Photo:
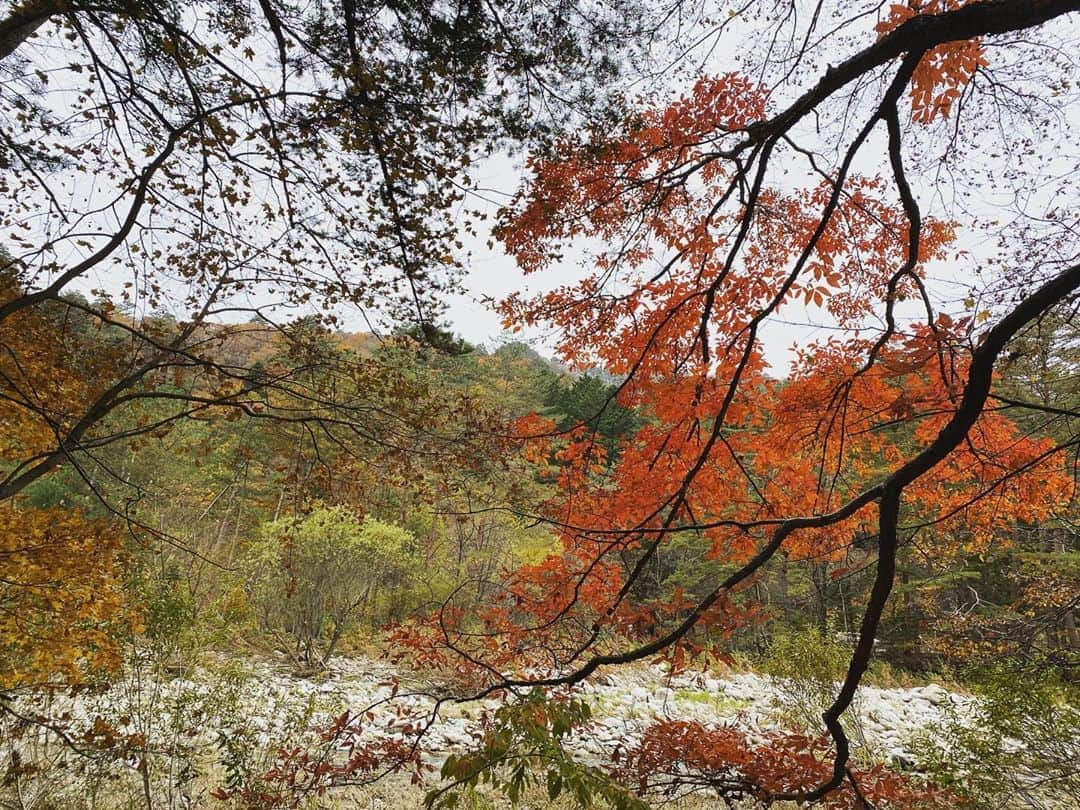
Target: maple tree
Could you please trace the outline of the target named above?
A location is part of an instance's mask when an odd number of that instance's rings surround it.
[[[1015,82],[1046,100],[1062,89],[1050,73],[1016,76],[1007,35],[1022,31],[1039,53],[1053,54],[1056,25],[1075,34],[1074,2],[998,2],[894,3],[863,36],[838,34],[860,18],[855,10],[817,11],[805,30],[782,14],[763,13],[765,42],[792,41],[781,68],[746,57],[748,68],[698,80],[689,94],[630,115],[619,129],[587,130],[532,158],[528,180],[501,216],[496,235],[526,273],[543,273],[576,240],[599,246],[582,280],[535,296],[517,292],[500,305],[507,327],[553,327],[562,360],[580,369],[600,365],[622,379],[609,403],[641,412],[643,425],[613,459],[587,421],[565,431],[535,415],[516,424],[528,458],[549,469],[560,491],[536,516],[561,534],[562,551],[507,577],[501,597],[477,617],[448,601],[436,618],[401,635],[428,662],[457,667],[483,696],[506,688],[576,685],[603,667],[663,656],[675,667],[764,615],[748,591],[772,561],[850,563],[873,572],[847,671],[820,728],[829,743],[778,741],[758,752],[771,765],[756,769],[734,733],[710,738],[703,730],[661,726],[640,754],[643,785],[662,770],[653,752],[705,771],[702,782],[722,793],[860,804],[862,788],[875,792],[875,777],[859,781],[850,769],[850,744],[841,719],[866,671],[902,556],[913,544],[944,566],[1003,544],[1014,525],[1043,523],[1069,508],[1075,483],[1062,458],[1077,442],[1075,430],[1058,437],[1025,430],[1014,409],[1077,416],[1069,407],[1010,397],[1011,413],[990,406],[1001,358],[1038,323],[1072,310],[1080,284],[1073,214],[1066,213],[1070,167],[1054,166],[1053,139],[1068,140],[1062,122],[1032,121],[1000,99],[991,45]],[[1034,210],[999,230],[959,200],[941,212],[925,199],[920,168],[937,161],[980,193],[979,128],[985,119],[1009,115],[1030,156],[1045,150],[1029,171],[1053,189],[1041,231]],[[686,537],[700,538],[703,560],[723,562],[725,571],[697,593],[657,594],[646,578],[668,547]],[[762,339],[770,324],[804,308],[822,314],[835,336],[798,346],[788,380],[771,378]],[[969,260],[985,276],[972,285],[984,303],[943,300],[932,278],[939,268],[965,260],[961,234],[982,228],[997,234],[1007,256]],[[813,59],[830,37],[859,47],[820,75]],[[1010,135],[999,128],[993,152],[1009,165]],[[878,798],[902,803],[898,785],[884,779]],[[839,17],[847,22],[827,31],[816,22]],[[756,78],[779,72],[778,86]]]

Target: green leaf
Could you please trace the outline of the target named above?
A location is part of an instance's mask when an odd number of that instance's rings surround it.
[[[559,773],[549,772],[547,782],[547,792],[550,800],[554,800],[559,796],[562,791],[562,777]]]

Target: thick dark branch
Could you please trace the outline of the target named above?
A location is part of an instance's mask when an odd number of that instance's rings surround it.
[[[987,333],[973,353],[963,397],[953,418],[930,446],[894,473],[885,486],[906,487],[939,463],[962,441],[981,413],[990,392],[995,362],[1006,345],[1023,327],[1080,288],[1080,263],[1063,271],[1021,302]]]
[[[0,21],[0,60],[4,59],[16,50],[46,22],[54,15],[60,13],[60,3],[56,0],[35,0],[13,8],[8,17]]]
[[[880,549],[876,577],[860,630],[860,635],[843,684],[836,698],[823,717],[837,748],[833,777],[808,794],[794,794],[788,798],[816,800],[840,785],[843,780],[849,752],[847,737],[839,720],[840,715],[849,707],[870,659],[877,629],[892,587],[895,574],[896,532],[900,501],[904,488],[931,470],[965,439],[981,414],[989,396],[995,363],[1008,342],[1027,324],[1080,288],[1080,263],[1061,273],[1019,304],[986,334],[973,354],[962,399],[953,417],[929,446],[889,476],[882,486],[879,526]]]
[[[700,602],[680,624],[667,634],[651,642],[621,653],[594,656],[579,668],[565,675],[545,679],[523,680],[504,680],[465,700],[480,699],[495,691],[512,687],[556,686],[571,685],[585,680],[601,666],[631,663],[654,655],[676,643],[689,633],[704,616],[724,595],[756,573],[778,550],[786,538],[798,529],[823,527],[842,522],[881,495],[881,487],[873,487],[834,511],[823,515],[790,518],[779,524],[768,543],[746,564],[727,578]]]
[[[866,490],[837,510],[824,515],[789,519],[778,525],[771,539],[751,560],[712,591],[678,626],[659,639],[621,653],[594,656],[571,673],[544,679],[504,679],[464,700],[475,700],[506,688],[573,685],[586,679],[602,666],[629,663],[653,656],[684,638],[723,595],[755,573],[778,551],[785,539],[798,529],[829,526],[849,518],[872,501],[880,499],[879,512],[880,551],[875,582],[847,674],[837,698],[823,716],[837,748],[833,777],[809,793],[795,793],[773,797],[777,799],[817,800],[839,786],[847,773],[849,745],[839,718],[849,705],[868,665],[877,629],[895,579],[898,516],[903,488],[930,470],[961,443],[980,415],[989,395],[995,361],[1011,338],[1032,320],[1080,288],[1080,263],[1064,271],[1018,305],[987,333],[974,353],[963,397],[952,419],[928,447],[889,476],[885,482]]]
[[[942,14],[914,16],[878,41],[836,66],[830,67],[820,81],[781,113],[769,119],[751,125],[747,128],[753,142],[760,142],[787,132],[791,127],[837,91],[906,53],[925,52],[945,43],[998,34],[1011,33],[1038,26],[1063,15],[1080,10],[1080,0],[984,0]]]

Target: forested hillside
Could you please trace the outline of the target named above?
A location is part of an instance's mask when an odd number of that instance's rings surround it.
[[[11,0],[0,5],[0,808],[558,807],[1073,807],[1080,792],[1080,502],[1079,0],[912,0],[903,3],[587,1]],[[479,342],[476,307],[502,322],[502,337]]]
[[[3,512],[7,549],[2,673],[8,702],[50,688],[99,690],[129,668],[188,677],[226,656],[273,662],[316,681],[349,655],[386,657],[469,691],[479,673],[429,633],[432,617],[460,622],[493,639],[491,606],[504,604],[506,593],[574,559],[558,537],[572,521],[536,509],[579,483],[582,462],[596,481],[613,481],[662,422],[653,407],[618,405],[619,383],[568,370],[513,341],[488,351],[441,331],[434,341],[409,332],[383,338],[339,332],[302,320],[282,330],[260,322],[203,327],[205,352],[224,368],[238,370],[233,392],[197,368],[145,378],[131,404],[100,422],[101,448],[89,447],[23,489]],[[898,563],[898,593],[877,634],[874,676],[888,686],[939,678],[1006,693],[1017,671],[1048,685],[1045,700],[1069,684],[1079,645],[1075,620],[1080,574],[1066,471],[1054,464],[1013,494],[1010,510],[965,508],[963,521],[938,523],[927,535],[914,528]],[[877,537],[862,530],[850,542],[824,555],[791,549],[726,608],[730,615],[675,651],[675,668],[735,667],[808,684],[788,698],[808,714],[788,721],[814,723],[815,680],[837,678],[872,583]],[[46,436],[56,403],[90,396],[95,362],[131,363],[128,319],[104,326],[77,315],[85,300],[62,299],[39,319],[15,318],[5,344],[23,346],[35,364],[3,364],[5,380],[39,396],[40,411],[10,402],[2,413],[23,454],[36,431]],[[629,593],[622,633],[632,638],[657,632],[659,605],[676,611],[701,599],[738,565],[716,554],[709,533],[695,532],[667,543]],[[136,755],[146,741],[98,716],[91,727],[46,714],[22,716],[10,702],[8,787],[24,790],[55,770],[56,761],[22,762],[18,757],[36,722],[77,739],[88,766]],[[1002,398],[1038,390],[1048,403],[1075,395],[1074,337],[1070,325],[1047,322],[1034,331],[1001,380]],[[1068,427],[1062,418],[1034,418],[1027,425],[1006,415],[997,426],[1033,459]],[[512,649],[482,645],[489,656],[539,664],[526,632]],[[884,464],[891,444],[915,441],[899,419],[867,461]],[[782,401],[801,381],[764,378],[761,390]],[[538,595],[546,603],[571,581],[559,573]],[[161,316],[140,327],[167,337],[177,324]],[[1019,708],[995,705],[1004,725],[1026,722]],[[241,779],[220,795],[230,802],[253,788]],[[1034,728],[1053,746],[1066,728]],[[187,405],[180,413],[161,408],[179,393]],[[621,489],[647,495],[655,484],[637,483]],[[244,779],[273,779],[270,766]],[[292,801],[279,785],[271,802]]]

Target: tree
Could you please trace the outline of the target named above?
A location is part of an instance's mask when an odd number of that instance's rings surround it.
[[[3,575],[0,579],[0,705],[6,710],[7,696],[17,688],[82,685],[114,670],[120,661],[122,634],[139,624],[139,617],[126,610],[123,594],[123,536],[116,525],[104,520],[89,520],[77,511],[17,509],[10,503],[0,510],[0,557],[3,561]]]
[[[583,425],[603,438],[608,454],[616,450],[619,438],[634,431],[635,425],[633,412],[614,403],[617,386],[606,384],[599,378],[586,373],[566,384],[558,380],[553,381],[549,391],[546,404],[554,411],[563,415],[556,426],[561,430],[566,431],[578,426]]]
[[[254,390],[277,386],[296,399],[305,387],[290,375],[253,377],[221,356],[223,344],[297,314],[331,322],[343,306],[358,308],[375,323],[384,312],[414,324],[425,339],[437,337],[442,298],[462,268],[460,232],[475,231],[480,214],[456,215],[470,188],[469,166],[503,145],[544,142],[570,122],[604,117],[621,102],[607,85],[630,65],[609,58],[614,46],[643,55],[662,30],[665,9],[633,1],[604,4],[418,3],[201,0],[191,3],[130,0],[8,3],[0,19],[0,130],[0,185],[5,246],[0,325],[51,307],[124,334],[123,357],[94,371],[95,389],[55,403],[72,415],[52,435],[48,449],[36,447],[0,473],[0,499],[12,497],[62,464],[78,463],[84,449],[127,437],[110,429],[109,418],[156,399],[173,407],[158,428],[208,409],[252,411]],[[73,288],[91,295],[91,302],[70,297]],[[175,379],[171,391],[159,391],[160,379]],[[4,346],[18,363],[18,346]]]
[[[605,401],[640,415],[640,427],[608,449],[588,413],[567,429],[536,415],[515,419],[508,439],[556,490],[531,516],[560,533],[557,552],[508,575],[479,611],[464,610],[455,595],[402,639],[467,671],[479,696],[515,688],[573,686],[603,667],[663,655],[676,667],[761,617],[752,587],[779,558],[836,572],[856,562],[873,576],[841,687],[822,717],[829,748],[809,736],[765,741],[747,762],[745,740],[678,725],[657,727],[633,756],[639,774],[695,779],[724,793],[852,806],[908,800],[898,783],[855,769],[842,717],[867,669],[903,556],[913,548],[945,564],[1002,544],[1018,524],[1046,523],[1070,500],[1074,479],[1060,461],[1076,433],[1042,435],[1015,411],[1076,416],[1072,404],[1019,397],[995,377],[1040,319],[1071,321],[1080,286],[1073,181],[1076,0],[931,0],[901,4],[783,2],[725,7],[709,24],[706,47],[732,56],[725,73],[698,75],[686,95],[592,105],[620,19],[647,38],[657,18],[628,5],[539,7],[493,4],[328,6],[266,2],[240,9],[217,39],[210,22],[236,4],[18,4],[0,26],[1,52],[16,60],[41,20],[54,19],[81,47],[81,61],[19,73],[3,87],[15,134],[3,145],[14,257],[0,321],[32,325],[48,301],[129,336],[121,372],[99,392],[57,386],[74,407],[23,395],[4,402],[48,426],[28,457],[10,460],[0,496],[11,496],[94,445],[161,429],[186,416],[242,412],[327,438],[370,425],[370,414],[400,421],[360,398],[365,364],[336,357],[326,370],[326,315],[283,330],[289,362],[257,372],[222,362],[216,352],[243,328],[212,325],[228,312],[273,316],[275,306],[370,304],[383,297],[418,323],[417,336],[439,343],[431,302],[455,264],[450,219],[466,166],[502,137],[541,136],[526,183],[501,216],[496,234],[526,272],[544,272],[573,240],[602,245],[586,278],[542,296],[515,295],[501,305],[509,325],[554,327],[562,360],[579,369],[600,367],[621,382]],[[800,345],[787,381],[773,379],[762,346],[770,325],[809,311],[833,336]],[[115,260],[136,286],[113,307],[59,296],[69,284]],[[581,104],[560,104],[577,128],[521,119],[532,86],[550,90],[553,76],[569,77]],[[675,543],[710,562],[690,593],[653,574]],[[103,187],[65,223],[65,170],[97,174]],[[148,399],[180,403],[176,412],[123,429],[105,417]],[[62,75],[75,79],[74,108],[58,116],[35,91]],[[262,32],[277,46],[271,72],[251,69],[260,54],[242,50]],[[333,468],[305,446],[297,468]],[[16,347],[9,380],[22,380],[17,330],[6,340]],[[494,94],[495,116],[471,112]],[[678,26],[684,5],[658,9]],[[183,312],[154,317],[171,297]],[[303,773],[349,778],[336,767]],[[663,766],[682,755],[694,771]]]
[[[552,439],[554,424],[533,419],[519,426],[534,455],[559,458],[561,494],[537,514],[562,530],[562,551],[508,580],[503,598],[476,622],[448,608],[415,639],[477,664],[477,694],[529,685],[554,687],[579,683],[600,667],[667,655],[674,665],[758,616],[749,588],[780,554],[793,561],[842,560],[853,547],[868,549],[873,578],[842,685],[822,719],[832,747],[822,768],[812,739],[781,745],[794,759],[787,778],[746,768],[731,794],[847,804],[899,798],[892,787],[856,778],[842,718],[867,668],[903,553],[913,547],[943,561],[1002,544],[1016,524],[1045,522],[1068,505],[1074,481],[1061,460],[1077,439],[1040,436],[988,404],[1004,357],[1044,318],[1072,318],[1080,282],[1072,172],[1056,155],[1075,150],[1075,131],[1065,123],[1075,97],[1075,63],[1064,54],[1075,37],[1077,2],[952,1],[882,5],[818,5],[807,19],[786,3],[763,9],[738,29],[740,70],[698,78],[691,92],[672,102],[647,103],[615,129],[587,129],[531,159],[531,175],[499,221],[498,235],[525,272],[543,272],[578,238],[599,241],[595,270],[579,282],[536,297],[517,293],[501,305],[507,323],[556,329],[562,360],[580,368],[600,365],[621,378],[617,404],[643,411],[644,423],[609,470],[599,441],[585,430]],[[666,548],[685,535],[704,539],[705,557],[728,567],[698,600],[643,591],[641,585]],[[765,329],[803,307],[824,320],[834,335],[799,347],[786,384],[771,379],[761,345]],[[982,202],[991,183],[1046,190],[1004,223]],[[933,276],[962,262],[970,297],[945,295]],[[988,256],[963,250],[972,234],[991,233],[1000,251]],[[522,662],[550,671],[549,677],[521,677]],[[1046,412],[1047,404],[1019,398],[1011,407]],[[711,751],[707,770],[730,773]],[[1051,406],[1070,419],[1078,414],[1066,402]],[[703,780],[723,793],[725,781]]]
[[[658,13],[631,3],[542,6],[502,2],[418,3],[201,0],[194,3],[151,0],[19,0],[0,10],[0,358],[0,501],[12,501],[58,473],[140,534],[186,548],[186,539],[145,521],[146,477],[123,475],[114,460],[184,421],[248,418],[274,422],[304,435],[298,457],[324,454],[348,433],[400,447],[410,441],[398,424],[376,429],[372,413],[410,424],[409,396],[389,402],[366,394],[385,389],[376,365],[317,351],[312,335],[348,306],[375,320],[392,316],[413,323],[426,340],[438,335],[441,299],[462,270],[460,231],[474,231],[479,214],[456,215],[470,188],[469,166],[498,147],[546,140],[566,123],[619,106],[603,89],[621,70],[608,56],[614,45],[653,37]],[[269,369],[237,358],[235,347],[277,333],[293,351]]]

